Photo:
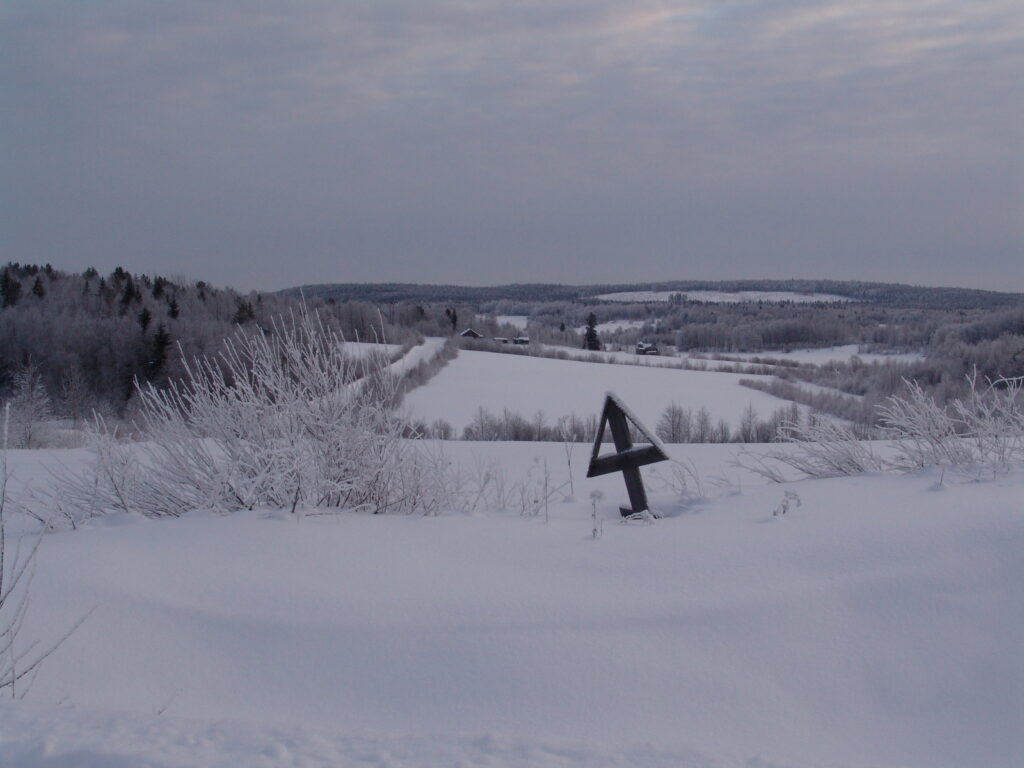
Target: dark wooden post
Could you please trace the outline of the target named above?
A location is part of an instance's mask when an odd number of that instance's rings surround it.
[[[606,399],[593,448],[587,478],[619,471],[623,473],[631,507],[620,507],[621,514],[625,517],[648,510],[649,506],[639,467],[668,459],[660,444],[635,417],[629,414],[617,397],[609,393]],[[610,428],[616,452],[605,456],[598,456],[606,423]],[[650,441],[651,445],[637,448],[633,446],[629,431],[630,420],[644,437]]]
[[[638,466],[623,466],[622,471],[632,509],[620,508],[624,515],[637,513],[648,509],[648,503],[639,468]],[[609,416],[608,421],[617,453],[622,454],[630,450],[633,446],[629,433],[628,423],[622,410],[616,409]]]

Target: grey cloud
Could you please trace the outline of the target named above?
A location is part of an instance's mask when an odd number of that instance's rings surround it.
[[[391,2],[61,3],[11,2],[0,11],[0,84],[11,106],[0,169],[0,219],[10,259],[191,274],[248,288],[333,280],[503,281],[816,275],[1024,289],[1021,207],[1024,202],[1024,11],[1018,2],[930,0],[842,2]]]

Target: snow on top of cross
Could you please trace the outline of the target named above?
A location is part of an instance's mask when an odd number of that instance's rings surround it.
[[[615,393],[607,390],[606,395],[607,399],[613,402],[620,408],[627,418],[647,440],[652,445],[661,451],[667,456],[669,455],[668,450],[658,437],[640,420],[628,405]]]

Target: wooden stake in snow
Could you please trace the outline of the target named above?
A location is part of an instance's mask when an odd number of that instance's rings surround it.
[[[594,443],[587,474],[588,478],[619,471],[623,473],[631,507],[620,507],[621,514],[626,517],[648,511],[648,503],[639,467],[669,459],[664,446],[636,417],[614,393],[608,392],[606,398]],[[599,456],[606,425],[610,426],[616,453]],[[649,444],[634,447],[629,428],[630,423]]]

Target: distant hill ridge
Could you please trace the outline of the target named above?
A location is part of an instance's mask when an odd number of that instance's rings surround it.
[[[316,284],[284,289],[280,293],[342,302],[355,300],[379,303],[426,302],[481,302],[505,299],[528,301],[600,301],[594,297],[602,294],[643,291],[674,292],[701,291],[735,292],[744,291],[811,293],[833,294],[882,306],[942,309],[973,309],[1024,306],[1024,294],[951,287],[931,287],[875,282],[788,279],[782,280],[682,281],[582,285],[535,283],[492,286],[469,286],[404,283],[352,283]]]

